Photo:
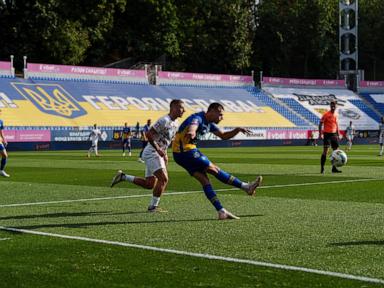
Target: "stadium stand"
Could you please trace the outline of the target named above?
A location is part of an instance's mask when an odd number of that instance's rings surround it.
[[[60,127],[87,126],[97,123],[102,126],[121,126],[123,122],[128,122],[132,125],[138,121],[143,124],[148,118],[156,119],[168,111],[168,102],[174,98],[181,98],[185,101],[187,109],[186,114],[206,109],[211,102],[219,101],[224,105],[227,111],[223,125],[227,126],[268,127],[296,127],[297,125],[289,120],[276,109],[271,108],[263,99],[268,99],[268,96],[256,97],[246,89],[232,88],[211,88],[195,87],[142,85],[123,83],[63,80],[11,79],[3,78],[1,82],[0,95],[6,96],[9,100],[6,105],[14,111],[5,115],[8,124],[14,126],[45,126]]]
[[[301,115],[305,118],[309,120],[312,124],[317,125],[315,124],[319,123],[319,117],[304,107],[298,102],[294,99],[286,98],[282,98],[281,101],[283,101],[283,102],[297,113]]]
[[[13,63],[11,62],[0,61],[0,77],[7,78],[14,78],[15,76],[15,71],[13,65]]]
[[[251,76],[228,75],[216,74],[189,73],[178,72],[161,71],[157,71],[156,74],[156,85],[176,86],[199,87],[239,87],[254,86],[253,77]]]
[[[384,81],[361,81],[359,87],[358,91],[360,96],[365,100],[372,105],[374,109],[378,111],[383,117],[384,113]]]
[[[61,80],[105,82],[120,83],[143,84],[148,84],[147,70],[134,70],[122,69],[106,68],[92,67],[76,66],[60,65],[42,64],[28,63],[27,69],[24,69],[24,78],[28,79],[45,80]]]
[[[159,72],[158,85],[149,85],[145,70],[128,70],[37,64],[29,64],[24,78],[0,77],[0,108],[4,108],[2,116],[6,124],[7,136],[17,142],[30,141],[42,142],[51,141],[86,141],[89,134],[89,129],[95,122],[103,131],[103,141],[113,141],[115,133],[126,121],[132,127],[139,121],[142,125],[149,119],[156,119],[168,112],[170,101],[175,98],[183,99],[186,109],[185,117],[192,113],[206,109],[213,102],[219,102],[224,106],[226,111],[224,119],[220,125],[224,130],[239,126],[248,127],[254,132],[252,136],[239,135],[239,140],[260,140],[307,139],[309,130],[316,129],[320,117],[324,111],[328,109],[329,101],[336,98],[340,104],[341,125],[345,125],[352,118],[357,129],[377,129],[377,115],[358,96],[344,87],[341,82],[326,80],[328,84],[336,83],[336,87],[312,86],[311,80],[296,80],[286,86],[279,82],[278,85],[263,85],[263,89],[253,86],[252,79],[248,76],[218,75],[209,74],[181,73],[177,77],[171,74],[161,79],[162,73],[172,73],[176,72]]]
[[[252,88],[248,88],[249,92],[253,95],[266,106],[270,107],[282,115],[297,126],[299,127],[311,129],[311,123],[295,114],[291,111],[285,107],[277,103],[276,99],[275,99],[259,89],[255,87],[250,87]]]
[[[329,109],[329,104],[331,100],[338,100],[339,125],[341,129],[345,129],[349,123],[349,121],[353,121],[354,125],[357,130],[372,130],[376,129],[379,117],[377,113],[373,110],[356,94],[351,91],[346,89],[344,84],[338,80],[321,80],[317,79],[311,80],[302,79],[270,78],[263,78],[262,89],[269,94],[283,102],[291,109],[314,124],[318,124],[321,117],[324,112]]]

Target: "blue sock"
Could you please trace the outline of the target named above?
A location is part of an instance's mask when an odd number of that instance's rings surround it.
[[[203,189],[206,196],[210,201],[213,205],[217,211],[221,210],[223,207],[218,199],[216,194],[211,185],[212,184],[208,184],[204,186],[203,185]]]
[[[0,170],[4,170],[7,160],[7,159],[8,158],[4,157],[1,159],[1,163]]]
[[[226,172],[222,170],[219,170],[218,174],[215,177],[222,182],[226,184],[234,186],[238,188],[241,188],[242,182],[237,178]]]

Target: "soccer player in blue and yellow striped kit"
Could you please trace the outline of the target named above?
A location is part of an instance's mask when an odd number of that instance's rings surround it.
[[[5,168],[8,156],[6,149],[7,143],[3,133],[4,125],[2,120],[0,118],[0,154],[1,158],[0,169],[0,176],[6,177],[10,177],[10,175],[5,172]],[[0,108],[0,112],[1,114],[1,110]]]
[[[253,182],[249,183],[243,182],[220,168],[211,162],[204,154],[200,152],[196,145],[198,138],[205,134],[210,132],[224,140],[231,139],[239,133],[243,133],[248,135],[251,133],[247,128],[238,127],[232,130],[224,132],[219,129],[217,125],[223,118],[224,107],[219,103],[212,103],[208,108],[207,112],[201,112],[193,114],[186,119],[180,126],[172,145],[173,155],[175,162],[189,172],[189,174],[198,180],[202,185],[205,194],[217,211],[219,220],[232,219],[240,219],[225,209],[220,202],[211,184],[207,174],[211,174],[223,183],[234,186],[243,190],[249,195],[253,196],[257,187],[261,185],[262,180],[262,176],[258,176]]]

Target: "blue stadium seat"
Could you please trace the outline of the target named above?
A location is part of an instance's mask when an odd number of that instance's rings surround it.
[[[384,103],[379,103],[374,100],[371,96],[372,93],[361,93],[360,96],[371,104],[373,105],[373,107],[383,115],[384,115]],[[379,94],[384,94],[384,92],[382,93]]]
[[[262,106],[269,106],[276,111],[282,115],[297,126],[300,127],[305,127],[309,128],[313,126],[310,122],[303,119],[299,117],[290,111],[290,110],[276,102],[274,99],[259,89],[255,87],[250,87],[246,89],[261,102],[266,103]]]
[[[364,112],[370,117],[375,120],[375,121],[380,122],[380,116],[373,110],[365,104],[362,100],[352,99],[351,98],[350,102]]]
[[[313,113],[309,110],[307,109],[297,101],[295,99],[289,98],[281,98],[280,100],[284,102],[287,105],[293,110],[299,114],[307,119],[307,120],[316,125],[318,125],[320,118]]]

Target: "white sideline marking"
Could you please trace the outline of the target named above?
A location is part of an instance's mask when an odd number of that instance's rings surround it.
[[[0,241],[10,240],[12,238],[0,238]]]
[[[0,208],[11,207],[29,206],[42,205],[78,202],[96,201],[122,199],[131,198],[151,197],[153,194],[143,194],[139,195],[114,196],[109,197],[89,198],[67,200],[63,200],[40,202],[20,203],[8,204],[0,205]],[[382,179],[354,179],[352,180],[342,180],[336,181],[318,182],[314,182],[291,184],[287,184],[266,186],[262,186],[257,189],[279,188],[288,187],[305,186],[320,185],[332,184],[345,183],[357,182],[378,181]],[[196,190],[194,191],[168,192],[166,195],[180,195],[197,193],[201,193],[203,190]],[[217,189],[214,191],[226,191],[237,190],[240,188],[228,188],[224,189]]]
[[[384,284],[384,279],[373,278],[329,271],[320,270],[296,266],[285,265],[259,261],[221,256],[206,254],[162,248],[129,243],[106,240],[87,238],[88,237],[73,236],[51,233],[6,227],[0,226],[0,230],[29,234],[53,237],[66,239],[77,240],[96,243],[127,247],[154,251],[181,255],[186,256],[215,260],[237,263],[247,264],[251,265],[274,268],[278,269],[311,273],[335,277],[352,280],[355,280],[372,283]]]

